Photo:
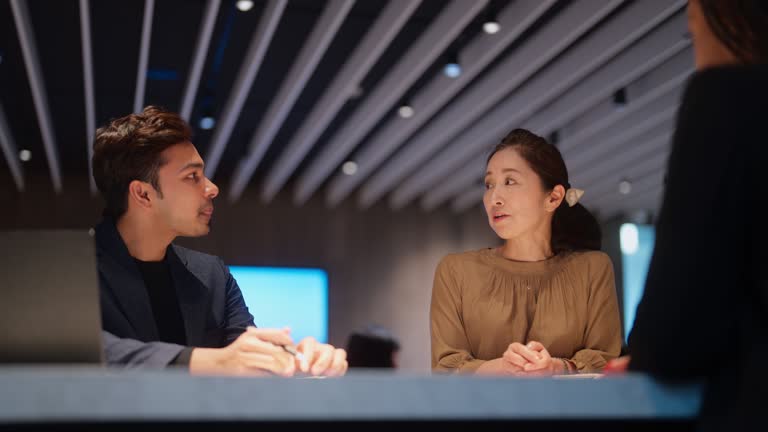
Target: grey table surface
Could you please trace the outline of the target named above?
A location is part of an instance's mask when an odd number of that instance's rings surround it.
[[[486,378],[463,376],[439,376],[371,371],[353,372],[344,377],[321,379],[292,378],[198,377],[179,370],[120,370],[85,367],[0,367],[0,423],[75,421],[262,421],[289,420],[434,420],[619,419],[691,419],[697,414],[701,399],[699,385],[675,386],[663,385],[645,376],[632,374],[591,379],[556,378]]]

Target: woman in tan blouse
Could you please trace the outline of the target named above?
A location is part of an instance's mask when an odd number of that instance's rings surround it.
[[[430,313],[433,370],[444,372],[526,375],[541,375],[600,371],[607,361],[620,355],[622,337],[612,264],[608,256],[600,251],[600,229],[594,217],[577,202],[583,192],[570,188],[566,166],[559,151],[544,139],[526,130],[516,129],[504,138],[489,156],[485,181],[484,204],[491,228],[506,242],[501,247],[448,255],[438,265],[435,276]]]

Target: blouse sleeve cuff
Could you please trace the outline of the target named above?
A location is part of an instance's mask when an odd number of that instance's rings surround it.
[[[476,359],[471,359],[461,363],[457,369],[459,373],[467,374],[471,374],[476,372],[479,367],[483,365],[487,361]]]
[[[579,352],[570,359],[569,359],[576,367],[578,373],[600,373],[607,363],[607,359],[597,351],[587,350],[584,352]]]

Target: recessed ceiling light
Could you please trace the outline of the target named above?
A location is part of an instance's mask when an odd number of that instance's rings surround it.
[[[346,161],[342,166],[342,171],[345,175],[349,175],[349,176],[353,175],[357,172],[358,168],[358,165],[353,161]]]
[[[402,118],[406,118],[404,119],[411,118],[415,113],[413,107],[409,105],[411,104],[404,104],[398,108],[398,115]]]
[[[495,34],[499,32],[501,28],[500,24],[494,19],[493,19],[486,21],[483,25],[483,30],[488,34]]]
[[[443,71],[445,75],[451,78],[456,78],[460,76],[462,71],[460,64],[457,62],[448,62],[444,67]]]
[[[215,120],[213,117],[209,116],[205,116],[200,119],[200,123],[199,124],[200,128],[204,130],[208,130],[212,129],[215,125]]]
[[[236,7],[241,11],[246,12],[252,9],[255,3],[251,0],[238,0],[236,3]]]
[[[627,180],[622,180],[619,184],[619,193],[623,195],[628,195],[631,191],[632,187],[631,183]]]
[[[19,159],[24,162],[27,162],[31,160],[31,153],[30,151],[26,149],[22,149],[19,153]]]

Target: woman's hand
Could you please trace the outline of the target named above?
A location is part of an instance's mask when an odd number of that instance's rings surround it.
[[[626,355],[609,361],[607,363],[603,370],[603,373],[608,374],[623,374],[627,372],[628,367],[630,360],[630,355]]]
[[[509,362],[503,358],[498,358],[484,362],[474,373],[478,375],[517,375],[522,372],[521,368]]]
[[[509,345],[502,358],[520,369],[519,375],[550,375],[567,373],[567,368],[563,360],[553,358],[542,344],[536,341],[531,341],[526,345],[516,342]]]

